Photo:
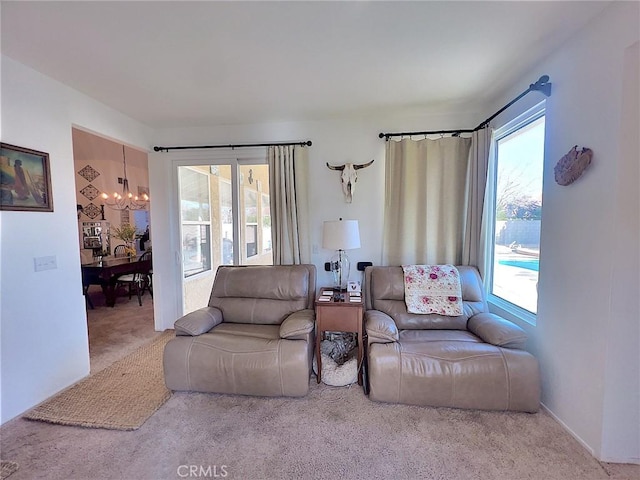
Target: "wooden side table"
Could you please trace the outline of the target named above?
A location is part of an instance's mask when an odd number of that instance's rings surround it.
[[[344,301],[336,301],[331,294],[329,301],[322,301],[321,298],[328,296],[321,294],[325,291],[332,291],[332,288],[322,288],[320,294],[316,299],[315,305],[316,313],[316,350],[317,372],[317,382],[320,383],[322,369],[320,347],[324,332],[331,331],[356,333],[358,345],[358,384],[363,385],[362,365],[364,353],[363,336],[363,323],[364,305],[361,297],[358,301],[351,301],[348,292],[344,292],[341,294]]]

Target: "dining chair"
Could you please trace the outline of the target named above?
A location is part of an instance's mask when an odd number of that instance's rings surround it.
[[[151,251],[147,251],[138,260],[140,267],[136,269],[136,273],[127,274],[119,276],[116,280],[116,290],[121,286],[128,286],[129,298],[131,300],[134,287],[138,298],[139,305],[142,306],[142,301],[141,297],[148,288],[152,299],[153,296],[150,279],[150,275],[152,255]],[[146,265],[144,264],[150,262]]]
[[[85,270],[83,267],[82,272],[82,280],[83,294],[85,297],[87,305],[90,309],[94,309],[94,305],[89,291],[91,285],[95,285],[100,286],[104,288],[105,284],[98,274],[91,270]]]
[[[122,244],[117,246],[116,246],[114,250],[114,256],[117,257],[122,257],[127,255],[126,250],[126,246]]]
[[[88,291],[91,284],[91,280],[88,275],[86,275],[83,271],[82,278],[82,282],[83,294],[85,298],[86,302],[90,309],[94,310],[94,305]]]

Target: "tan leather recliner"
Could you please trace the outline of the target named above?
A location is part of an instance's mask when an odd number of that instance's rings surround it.
[[[164,353],[164,369],[165,383],[169,389],[178,390],[269,396],[303,396],[308,392],[313,356],[315,316],[314,305],[316,270],[314,265],[292,265],[288,266],[222,266],[218,268],[208,306],[186,315],[175,322],[176,337],[167,343]]]
[[[448,317],[434,314],[422,315],[408,313],[405,302],[403,268],[399,267],[367,267],[365,274],[365,322],[368,339],[368,368],[371,400],[429,406],[534,412],[539,409],[540,395],[540,377],[537,359],[524,350],[527,335],[521,328],[503,318],[489,312],[479,273],[475,267],[459,266],[464,307],[462,316]]]

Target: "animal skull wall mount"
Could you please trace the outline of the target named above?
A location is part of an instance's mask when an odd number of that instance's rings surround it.
[[[362,164],[357,164],[347,163],[337,166],[331,165],[327,162],[326,164],[329,169],[334,170],[341,171],[341,181],[346,203],[352,203],[353,195],[357,178],[357,170],[370,166],[375,160],[371,160],[370,162]]]

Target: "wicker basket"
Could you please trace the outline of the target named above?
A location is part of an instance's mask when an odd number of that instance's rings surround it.
[[[591,149],[587,148],[578,149],[577,144],[565,155],[559,160],[554,169],[555,179],[558,184],[564,186],[569,185],[579,178],[586,169],[591,163],[593,153]]]

